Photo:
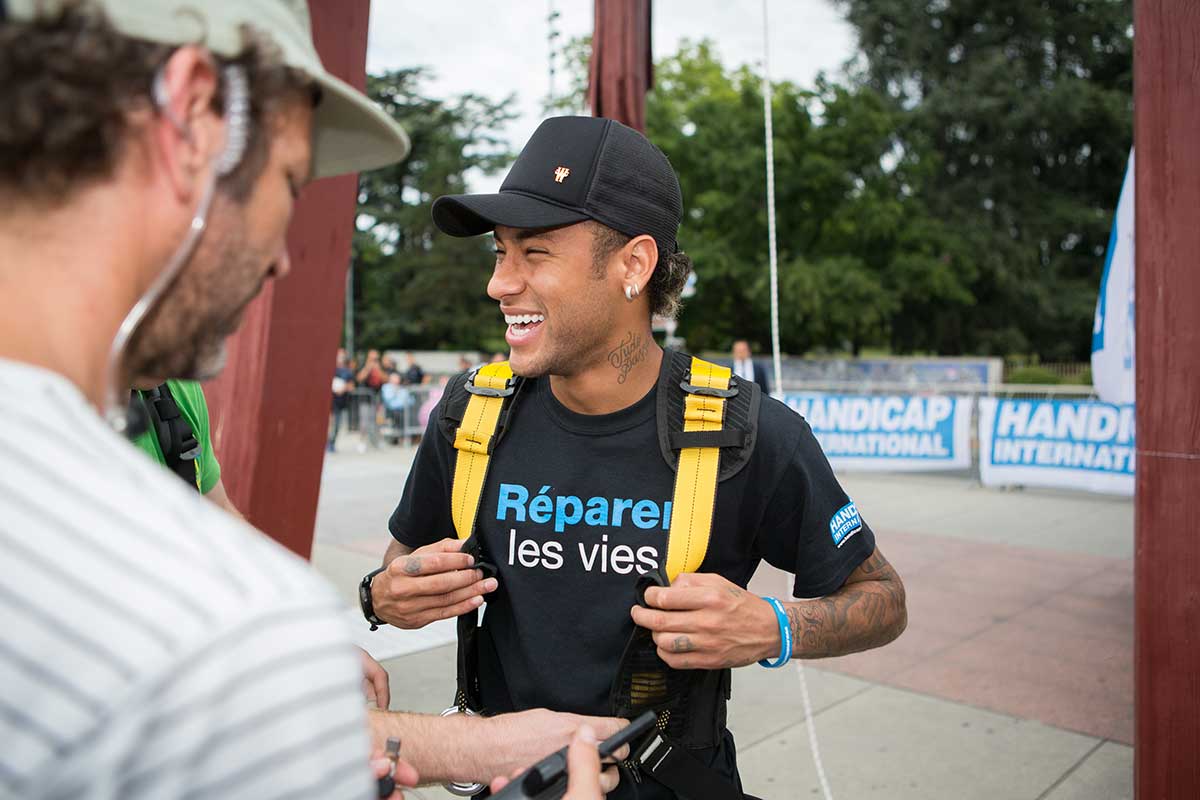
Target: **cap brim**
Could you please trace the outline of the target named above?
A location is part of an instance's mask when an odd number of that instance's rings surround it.
[[[321,100],[314,110],[312,171],[315,178],[365,171],[395,163],[403,159],[409,151],[409,141],[405,132],[393,119],[361,93],[343,81],[326,72],[313,78],[321,90]]]
[[[587,214],[519,193],[509,191],[495,194],[475,194],[443,196],[437,199],[431,208],[434,224],[446,234],[458,237],[474,236],[492,231],[499,225],[528,229],[551,228],[583,221],[591,218]]]

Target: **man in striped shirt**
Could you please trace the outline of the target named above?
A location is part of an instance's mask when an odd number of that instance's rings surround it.
[[[113,412],[135,374],[209,378],[222,364],[224,340],[264,281],[290,269],[283,239],[295,195],[309,178],[373,168],[402,158],[407,145],[403,132],[369,101],[324,70],[313,47],[304,0],[0,0],[0,620],[0,798],[330,798],[374,796],[358,664],[338,600],[301,561],[204,500],[139,453],[96,413]],[[531,761],[565,742],[581,719],[537,710],[505,719],[438,721],[411,715],[374,715],[375,731],[405,737],[405,754],[428,779],[490,777]],[[600,796],[597,778],[577,791],[579,798]]]

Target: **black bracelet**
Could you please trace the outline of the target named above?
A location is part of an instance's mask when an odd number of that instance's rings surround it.
[[[381,567],[364,576],[359,585],[359,593],[360,607],[364,617],[371,625],[370,631],[374,631],[387,623],[376,616],[374,609],[371,589],[373,578],[387,568]]]

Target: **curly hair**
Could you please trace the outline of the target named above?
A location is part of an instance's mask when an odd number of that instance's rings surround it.
[[[20,202],[62,203],[77,186],[110,178],[123,155],[135,112],[152,108],[151,89],[154,75],[176,47],[129,38],[113,27],[101,9],[80,0],[27,23],[7,21],[0,26],[0,197],[20,198]],[[235,63],[244,67],[251,94],[250,133],[245,155],[235,170],[221,181],[221,189],[240,201],[245,199],[269,156],[268,119],[286,93],[312,89],[308,77],[283,65],[276,47],[247,29],[245,50],[235,59],[216,59],[220,65]],[[218,114],[224,106],[220,88],[212,106]]]
[[[680,296],[692,269],[692,262],[685,252],[665,254],[660,251],[659,258],[645,291],[649,299],[651,314],[671,318],[677,315],[681,307]],[[598,222],[590,221],[593,237],[592,252],[594,269],[598,274],[602,273],[613,254],[628,243],[632,237]]]

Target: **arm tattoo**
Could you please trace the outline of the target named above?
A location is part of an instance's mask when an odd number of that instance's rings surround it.
[[[649,339],[630,330],[618,346],[608,354],[609,364],[618,371],[617,384],[623,384],[631,370],[639,363],[645,359],[649,348]]]
[[[786,611],[795,641],[800,644],[798,657],[813,658],[838,656],[882,646],[899,636],[907,622],[904,587],[895,571],[877,549],[873,554],[856,569],[841,589],[827,597],[787,604]]]

